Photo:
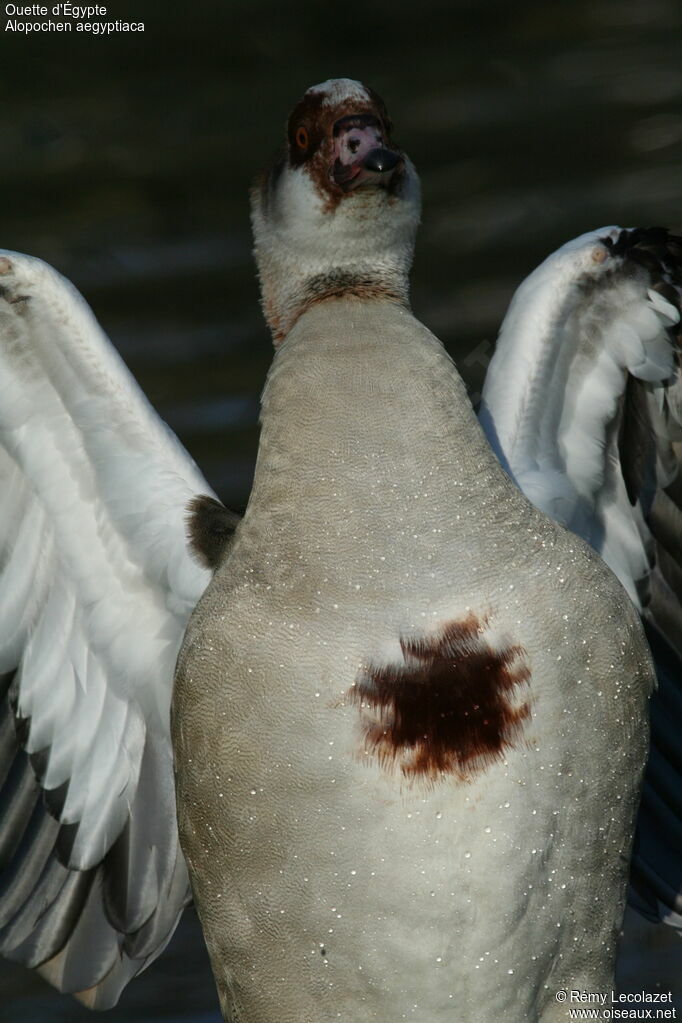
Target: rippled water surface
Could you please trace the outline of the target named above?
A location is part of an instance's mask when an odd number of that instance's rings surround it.
[[[387,99],[396,125],[395,137],[413,158],[423,178],[424,212],[413,277],[414,311],[448,344],[475,398],[502,314],[516,285],[549,251],[578,233],[609,223],[682,225],[682,9],[676,0],[576,0],[572,2],[427,2],[404,6],[383,1],[346,7],[308,2],[288,6],[267,0],[176,5],[120,0],[115,16],[145,19],[145,36],[14,38],[1,33],[0,176],[2,191],[0,246],[28,251],[53,263],[79,286],[160,413],[176,430],[224,501],[238,509],[246,503],[257,444],[258,397],[270,358],[270,342],[260,314],[250,250],[247,198],[249,182],[277,147],[288,109],[309,84],[340,74],[365,79]],[[189,913],[170,949],[127,993],[109,1020],[209,1022],[219,1018],[196,919]],[[0,967],[0,1018],[11,1023],[70,1023],[93,1017],[20,968]],[[621,958],[624,984],[680,990],[682,943],[675,948],[660,930],[636,924]]]

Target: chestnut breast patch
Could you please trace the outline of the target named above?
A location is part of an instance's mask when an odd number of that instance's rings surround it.
[[[388,771],[398,767],[405,778],[433,783],[449,774],[465,781],[505,755],[505,751],[518,743],[525,722],[530,719],[529,668],[523,647],[505,639],[492,645],[486,637],[489,616],[470,613],[465,618],[449,622],[432,634],[400,639],[404,662],[384,665],[370,664],[362,669],[347,695],[350,704],[358,707],[363,743],[362,755],[374,758]]]

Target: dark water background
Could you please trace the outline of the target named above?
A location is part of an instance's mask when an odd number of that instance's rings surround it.
[[[607,224],[682,226],[682,6],[678,0],[575,0],[571,2],[428,0],[410,5],[378,0],[362,4],[276,3],[272,0],[178,3],[120,0],[109,8],[110,17],[146,22],[144,35],[24,37],[6,34],[0,9],[0,246],[30,252],[51,262],[79,286],[162,416],[172,425],[223,499],[236,509],[245,505],[256,451],[258,396],[270,358],[270,342],[260,314],[251,255],[246,189],[279,143],[287,112],[307,85],[343,75],[364,79],[388,100],[398,139],[422,173],[424,212],[413,277],[413,305],[417,315],[445,341],[475,397],[504,311],[515,286],[550,251],[576,234]],[[104,1018],[112,1023],[214,1023],[219,1015],[196,920],[189,913],[169,951],[126,992],[119,1007]],[[620,958],[623,986],[674,991],[682,1008],[682,941],[635,923]],[[94,1017],[19,967],[0,965],[0,1020],[10,1023],[74,1023]]]

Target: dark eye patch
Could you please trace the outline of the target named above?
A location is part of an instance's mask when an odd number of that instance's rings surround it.
[[[324,98],[323,94],[307,93],[292,111],[288,123],[288,131],[289,161],[292,166],[296,166],[307,161],[317,149],[324,138],[325,130],[325,119],[322,110]],[[308,144],[302,148],[296,141],[296,133],[302,127],[308,134]]]

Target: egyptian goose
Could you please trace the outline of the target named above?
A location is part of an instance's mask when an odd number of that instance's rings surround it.
[[[362,84],[341,78],[310,89],[291,114],[283,152],[253,190],[253,222],[264,309],[277,349],[263,397],[261,441],[252,496],[237,529],[177,442],[159,422],[73,288],[43,263],[7,252],[2,258],[0,448],[4,531],[0,665],[6,684],[4,747],[10,767],[10,812],[2,821],[6,870],[0,898],[0,949],[96,1007],[114,1004],[124,984],[163,949],[189,896],[186,862],[226,1019],[249,1023],[320,1023],[324,1020],[516,1021],[564,1019],[554,994],[561,988],[610,989],[647,742],[647,704],[654,677],[637,610],[597,553],[529,503],[501,466],[472,411],[462,382],[441,344],[409,311],[408,276],[420,208],[417,172],[394,142],[384,102]],[[169,716],[173,667],[180,643],[172,710],[178,825],[173,810]],[[191,502],[191,557],[184,542],[187,503]]]

